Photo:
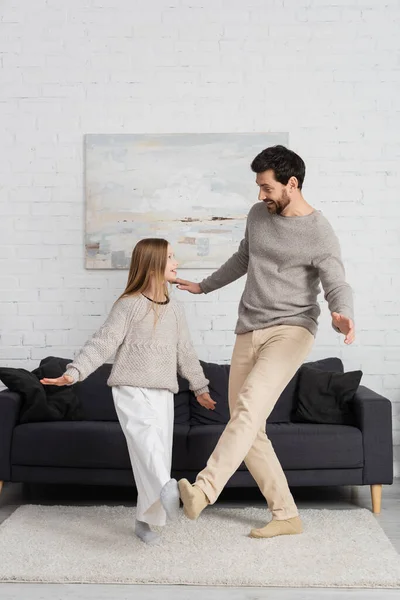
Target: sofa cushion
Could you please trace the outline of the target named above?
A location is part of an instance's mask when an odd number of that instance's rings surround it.
[[[118,421],[114,406],[111,388],[106,384],[111,372],[112,365],[107,363],[101,366],[85,379],[85,380],[74,385],[77,394],[82,404],[85,419],[89,421]]]
[[[363,456],[362,433],[358,428],[342,425],[325,425],[289,423],[267,424],[267,432],[283,468],[287,470],[353,468],[363,467]],[[218,425],[191,426],[188,437],[188,459],[192,470],[200,471],[204,468],[210,455],[213,451],[223,431],[223,426]],[[239,466],[239,470],[245,469],[244,462]]]
[[[39,466],[73,468],[100,468],[131,469],[125,437],[118,422],[101,422],[81,421],[73,423],[69,422],[40,423],[20,425],[14,429],[11,459],[13,465]],[[173,460],[174,468],[178,470],[184,470],[190,467],[187,458],[187,437],[189,429],[189,425],[175,425],[174,429],[173,450]]]
[[[209,380],[209,389],[211,398],[217,402],[214,410],[209,410],[201,406],[197,401],[193,393],[191,394],[190,403],[190,421],[191,425],[196,425],[225,424],[229,421],[228,388],[230,365],[210,363],[200,361],[206,378]]]
[[[212,424],[206,425],[195,425],[190,427],[187,440],[188,458],[191,470],[198,472],[205,467],[208,459],[214,450],[221,435],[224,430],[224,425],[218,424]],[[246,468],[244,462],[239,468],[240,471]]]
[[[189,423],[190,419],[190,405],[191,399],[193,395],[189,388],[187,380],[183,379],[178,374],[178,381],[179,389],[178,393],[174,395],[174,424],[184,424]]]
[[[355,417],[353,413],[351,403],[361,381],[362,371],[355,371],[344,373],[336,373],[313,368],[305,364],[300,370],[297,393],[298,399],[297,408],[293,416],[293,421],[327,424],[339,424],[354,425]]]
[[[267,433],[273,445],[275,451],[284,469],[289,470],[359,468],[363,467],[364,462],[362,433],[358,428],[345,425],[329,425],[302,423],[284,423],[267,425]]]
[[[294,413],[297,407],[297,389],[301,367],[295,374],[284,390],[270,415],[267,420],[267,423],[287,423],[291,422]],[[304,364],[317,369],[335,372],[343,372],[343,365],[340,359],[334,357],[306,363]]]
[[[38,422],[64,420],[82,420],[83,413],[80,403],[73,388],[50,385],[44,385],[39,381],[44,377],[55,378],[63,374],[63,367],[57,358],[49,357],[43,360],[40,367],[31,372],[21,368],[0,368],[0,379],[7,387],[11,391],[17,392],[22,398],[19,420],[20,423]]]

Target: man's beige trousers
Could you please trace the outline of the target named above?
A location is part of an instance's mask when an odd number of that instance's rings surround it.
[[[204,469],[198,474],[195,484],[204,491],[210,502],[214,503],[229,479],[239,467],[243,460],[267,501],[274,519],[287,519],[299,515],[284,473],[265,430],[266,421],[280,395],[303,362],[312,348],[314,337],[307,329],[298,326],[280,325],[243,334],[237,336],[232,358],[229,385],[229,404],[231,417]]]

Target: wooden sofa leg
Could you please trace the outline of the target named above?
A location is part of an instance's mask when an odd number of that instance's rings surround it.
[[[382,488],[382,484],[375,484],[370,486],[371,488],[372,509],[373,513],[378,514],[381,512],[381,506]]]
[[[3,485],[3,481],[0,481],[0,495],[2,490]]]

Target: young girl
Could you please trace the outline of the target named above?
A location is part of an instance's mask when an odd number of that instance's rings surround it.
[[[208,383],[192,345],[183,309],[178,303],[169,297],[168,284],[176,281],[178,264],[167,240],[150,238],[141,240],[133,250],[126,289],[114,305],[105,323],[86,344],[62,376],[56,379],[42,379],[40,383],[51,385],[69,385],[82,381],[116,352],[111,374],[107,383],[111,386],[117,415],[126,439],[131,463],[138,494],[135,533],[143,542],[154,543],[158,537],[149,525],[164,526],[167,517],[172,520],[177,519],[179,508],[179,494],[177,481],[170,476],[171,467],[174,412],[174,394],[178,391],[177,372],[187,380],[199,403],[206,408],[213,410],[215,405],[208,392]]]

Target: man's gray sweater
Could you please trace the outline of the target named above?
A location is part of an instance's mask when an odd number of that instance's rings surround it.
[[[234,333],[240,334],[259,329],[282,324],[295,325],[305,327],[315,336],[320,309],[317,299],[321,283],[331,312],[336,312],[353,319],[353,303],[351,287],[345,282],[345,274],[338,240],[330,224],[319,210],[305,216],[287,217],[269,213],[264,203],[260,202],[252,207],[248,215],[245,236],[241,242],[237,252],[209,277],[199,283],[203,292],[208,293],[220,288],[236,280],[247,273],[247,279],[239,307],[239,316]]]

